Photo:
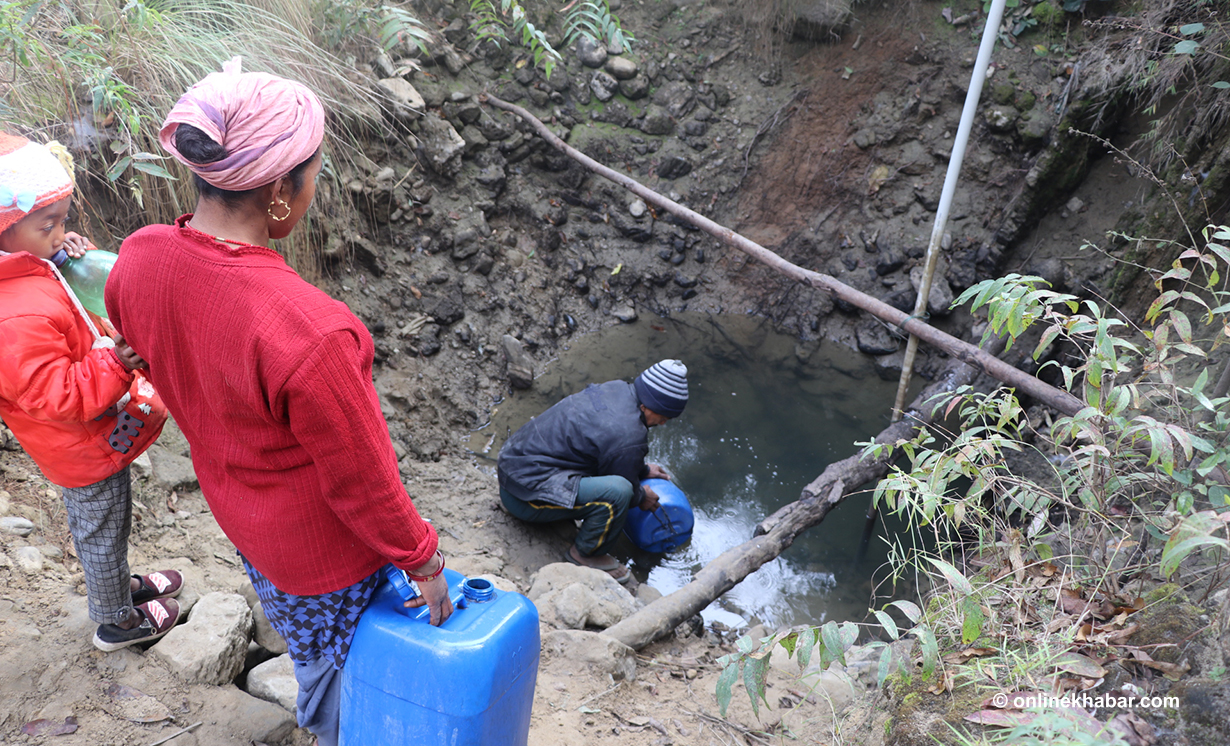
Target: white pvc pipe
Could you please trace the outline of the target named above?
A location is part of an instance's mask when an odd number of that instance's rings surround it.
[[[991,6],[974,66],[957,134],[955,138],[926,256],[923,275],[913,315],[921,318],[926,311],[933,276],[952,201],[958,181],[974,120],[1007,0],[992,0]],[[892,421],[896,421],[901,417],[918,345],[918,338],[911,334],[908,341],[902,372],[892,415]]]

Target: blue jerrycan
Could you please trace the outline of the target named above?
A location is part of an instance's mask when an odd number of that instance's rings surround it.
[[[453,570],[444,570],[455,612],[441,627],[430,626],[428,607],[404,608],[403,599],[415,596],[403,572],[389,565],[385,569],[389,581],[381,584],[357,626],[342,674],[339,744],[347,746],[526,746],[540,653],[538,609],[524,595],[496,590],[488,580],[468,579]]]
[[[629,509],[624,531],[635,545],[648,552],[663,553],[674,549],[690,540],[694,525],[694,513],[686,496],[673,482],[663,479],[647,479],[641,482],[642,486],[652,488],[659,498],[660,504],[657,510],[648,512],[634,506]]]

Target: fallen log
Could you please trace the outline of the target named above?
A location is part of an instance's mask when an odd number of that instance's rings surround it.
[[[789,262],[764,247],[692,210],[681,205],[648,188],[631,178],[599,163],[566,144],[540,120],[525,109],[484,93],[479,99],[484,103],[520,116],[547,142],[596,173],[624,187],[646,201],[698,227],[724,243],[745,253],[782,274],[809,286],[827,292],[928,343],[965,363],[1067,415],[1074,415],[1085,406],[1078,398],[1012,366],[981,350],[976,346],[940,331],[919,319],[840,282],[831,276],[805,269]]]

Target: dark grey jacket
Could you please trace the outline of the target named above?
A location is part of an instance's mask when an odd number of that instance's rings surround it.
[[[592,384],[582,391],[567,397],[521,427],[501,448],[498,461],[499,486],[521,500],[539,501],[570,508],[574,506],[580,479],[584,477],[617,475],[627,478],[634,487],[633,505],[641,498],[640,481],[647,469],[645,461],[648,451],[648,429],[642,420],[633,386],[623,381],[611,381],[601,384]]]

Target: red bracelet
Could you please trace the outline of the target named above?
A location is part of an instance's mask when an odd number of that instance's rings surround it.
[[[411,581],[420,582],[425,582],[433,580],[441,575],[445,568],[445,560],[441,551],[438,548],[434,554],[440,558],[440,566],[436,571],[429,575],[423,576],[417,576],[406,570],[406,575]]]

